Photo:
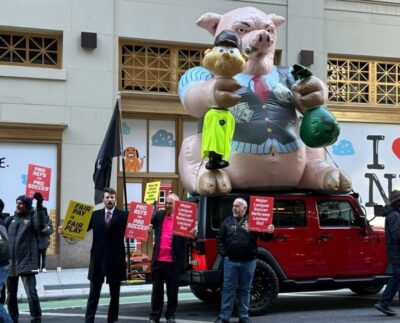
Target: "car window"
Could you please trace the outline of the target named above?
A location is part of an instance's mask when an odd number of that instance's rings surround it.
[[[305,205],[303,200],[275,200],[274,204],[273,223],[275,227],[306,227],[306,216]]]
[[[356,225],[356,219],[354,211],[351,205],[348,201],[318,201],[317,206],[319,217],[320,226],[345,226]]]
[[[302,227],[306,226],[306,216],[305,205],[303,200],[279,200],[275,199],[274,204],[273,223],[275,227]],[[220,199],[218,200],[214,200],[211,204],[211,225],[213,229],[218,230],[220,226],[224,219],[232,214],[232,205],[233,199]]]

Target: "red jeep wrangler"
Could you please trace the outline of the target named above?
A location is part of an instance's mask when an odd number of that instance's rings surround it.
[[[391,272],[386,254],[384,232],[382,228],[371,228],[358,201],[356,194],[334,195],[324,195],[311,192],[277,193],[266,193],[254,192],[253,194],[245,193],[234,193],[216,197],[195,196],[189,200],[198,204],[198,239],[193,245],[191,251],[191,269],[184,274],[194,295],[204,302],[220,302],[220,290],[222,286],[222,267],[223,260],[217,253],[216,234],[224,218],[232,214],[232,203],[235,198],[241,197],[249,201],[249,195],[259,195],[274,196],[273,223],[275,227],[274,238],[268,242],[258,241],[257,265],[252,286],[250,306],[249,311],[250,315],[257,315],[266,312],[280,292],[328,290],[347,288],[358,294],[374,294],[379,292],[390,277]]]

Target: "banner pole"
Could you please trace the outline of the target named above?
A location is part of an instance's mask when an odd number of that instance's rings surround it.
[[[117,96],[119,110],[120,118],[121,122],[120,123],[121,130],[120,128],[120,144],[121,142],[120,151],[120,155],[122,159],[123,184],[123,193],[124,191],[123,198],[124,196],[123,202],[125,206],[124,210],[128,215],[128,204],[126,184],[126,177],[125,162],[125,158],[123,150],[124,145],[123,144],[122,124],[121,99],[121,93],[119,90],[118,94],[118,98]],[[131,279],[130,253],[130,240],[129,238],[125,238],[126,248],[126,254],[128,270],[128,278]]]

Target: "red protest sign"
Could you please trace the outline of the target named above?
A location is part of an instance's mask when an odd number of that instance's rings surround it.
[[[49,200],[50,185],[51,175],[51,168],[30,164],[28,166],[28,172],[26,189],[25,196],[32,198],[34,193],[38,192],[42,194],[44,200]]]
[[[174,213],[173,234],[176,235],[191,238],[194,236],[190,232],[195,226],[196,217],[197,211],[197,204],[189,202],[181,201],[175,201],[174,208]]]
[[[146,241],[147,239],[149,227],[151,221],[151,217],[153,210],[153,205],[144,203],[132,202],[131,201],[129,214],[126,227],[125,233],[125,237],[131,239],[135,239],[141,241]]]
[[[267,232],[267,227],[272,224],[273,216],[273,209],[274,197],[256,196],[250,196],[249,217],[249,221],[248,230],[258,232]]]

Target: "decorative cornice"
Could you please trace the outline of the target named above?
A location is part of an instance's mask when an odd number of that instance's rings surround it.
[[[67,128],[67,124],[50,124],[28,123],[10,122],[0,121],[0,141],[11,141],[34,142],[42,142],[61,143],[63,131]]]
[[[348,105],[344,106],[329,104],[329,109],[336,117],[340,121],[354,122],[373,123],[396,124],[400,124],[400,109],[391,107],[361,106],[352,106]]]

